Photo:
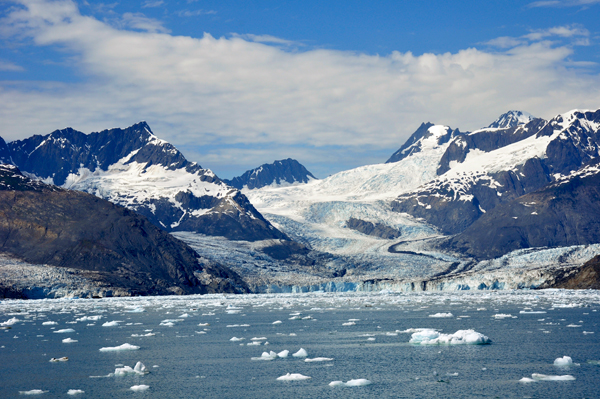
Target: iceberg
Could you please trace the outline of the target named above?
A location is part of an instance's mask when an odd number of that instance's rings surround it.
[[[427,345],[456,345],[465,344],[478,345],[491,344],[491,340],[486,336],[471,329],[469,330],[460,330],[452,334],[444,334],[432,329],[426,329],[421,331],[413,333],[409,342],[414,344]]]
[[[75,340],[71,338],[67,338],[62,340],[63,343],[75,343],[79,341],[77,340]]]
[[[277,380],[282,381],[296,381],[309,379],[312,377],[307,376],[297,373],[287,373],[286,375],[278,377]]]
[[[532,376],[533,380],[540,381],[574,381],[576,378],[570,375],[547,375],[535,373]]]
[[[74,395],[81,394],[85,393],[85,391],[77,389],[70,389],[67,391],[67,395]]]
[[[563,356],[562,358],[558,358],[554,360],[554,366],[562,367],[571,366],[573,365],[573,362],[571,357],[567,356]]]
[[[66,329],[62,329],[54,331],[54,333],[71,333],[75,332],[75,330],[70,328]]]
[[[352,380],[348,380],[350,381],[344,383],[343,381],[334,381],[330,383],[329,382],[329,386],[336,387],[349,387],[364,386],[369,385],[372,383],[370,380],[364,379],[354,379]]]
[[[103,352],[116,351],[124,351],[137,350],[141,348],[138,346],[132,345],[128,343],[127,343],[122,344],[122,345],[114,347],[104,347],[99,349],[99,351]]]
[[[308,355],[305,349],[302,348],[298,351],[291,356],[295,357],[307,357]]]
[[[135,385],[131,387],[130,386],[130,390],[135,391],[145,391],[150,388],[148,385]]]
[[[434,318],[451,318],[455,316],[451,313],[449,312],[447,313],[438,313],[430,315],[429,316],[429,317]]]
[[[321,357],[317,357],[315,358],[307,358],[306,357],[305,362],[316,362],[331,361],[335,359],[331,358]]]
[[[50,391],[46,391],[38,389],[32,389],[34,390],[24,391],[19,391],[19,394],[24,395],[37,395],[49,392]]]

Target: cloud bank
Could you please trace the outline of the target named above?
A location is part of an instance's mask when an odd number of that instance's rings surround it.
[[[499,38],[490,51],[470,48],[453,53],[419,55],[396,51],[384,56],[319,49],[288,48],[284,39],[255,35],[238,35],[216,38],[207,33],[198,38],[171,35],[161,24],[140,14],[124,15],[119,25],[82,15],[75,2],[67,1],[22,0],[1,22],[5,37],[32,40],[35,45],[56,47],[73,55],[74,67],[84,76],[83,82],[73,83],[0,81],[1,121],[0,136],[12,140],[68,126],[87,132],[113,127],[123,127],[146,119],[158,135],[193,152],[194,146],[211,147],[211,166],[218,171],[218,150],[242,153],[245,145],[274,147],[279,154],[265,159],[264,151],[248,151],[248,157],[237,157],[238,162],[253,162],[248,167],[300,153],[311,153],[309,163],[323,161],[333,145],[356,156],[364,149],[388,149],[391,155],[424,120],[469,130],[483,127],[508,109],[520,109],[544,118],[575,108],[595,108],[600,106],[600,76],[570,61],[575,42],[566,44],[564,39],[587,40],[589,33],[582,27],[557,27],[518,38]],[[16,70],[28,67],[3,63],[4,69]],[[145,2],[147,8],[159,2]]]

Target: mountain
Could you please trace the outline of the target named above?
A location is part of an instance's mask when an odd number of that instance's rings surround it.
[[[430,142],[435,146],[443,145],[450,141],[452,138],[461,134],[458,129],[454,130],[445,126],[436,126],[428,121],[427,123],[422,123],[420,126],[409,138],[385,163],[392,163],[397,162],[418,152],[426,150],[427,146],[424,147],[423,142]]]
[[[488,126],[488,128],[497,128],[504,129],[508,128],[515,127],[522,124],[526,124],[535,118],[530,114],[526,112],[520,111],[511,110],[503,114]]]
[[[496,258],[512,251],[524,248],[543,247],[555,248],[600,243],[600,162],[597,160],[571,175],[561,178],[556,182],[535,191],[499,205],[486,213],[459,234],[450,238],[442,247],[463,253],[476,258],[487,259]]]
[[[222,236],[229,239],[253,241],[268,239],[288,240],[287,236],[276,229],[258,212],[240,191],[227,185],[211,171],[189,161],[171,144],[155,136],[144,121],[125,129],[113,129],[87,134],[69,128],[58,130],[44,136],[39,135],[9,143],[13,162],[25,173],[49,183],[75,190],[87,192],[133,210],[166,231],[192,231],[211,236]]]
[[[414,190],[401,194],[392,203],[392,209],[426,220],[446,234],[460,233],[484,214],[498,205],[539,189],[563,176],[567,176],[600,155],[600,111],[579,111],[575,110],[546,121],[535,119],[524,125],[505,129],[486,129],[454,137],[441,159],[437,172],[439,176]]]
[[[0,164],[13,164],[13,163],[9,147],[8,146],[4,139],[0,137]]]
[[[229,180],[223,179],[227,184],[240,190],[245,189],[253,190],[267,186],[275,186],[290,185],[302,183],[307,183],[312,180],[316,179],[305,167],[295,160],[288,158],[288,159],[277,161],[271,164],[264,164],[257,168],[247,171],[242,175]]]
[[[202,264],[196,252],[185,244],[153,225],[144,217],[124,208],[92,195],[47,184],[23,176],[14,165],[0,165],[0,251],[32,264],[55,266],[77,271],[105,290],[119,289],[122,295],[217,293],[215,292],[248,292],[248,288],[235,272],[216,264]]]

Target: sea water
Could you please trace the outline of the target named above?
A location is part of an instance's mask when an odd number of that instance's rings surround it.
[[[414,294],[380,293],[365,294],[341,293],[182,296],[96,299],[3,300],[0,306],[0,398],[32,396],[48,397],[139,398],[413,398],[417,397],[454,398],[490,397],[539,398],[597,398],[600,387],[600,291],[545,290],[539,291],[430,293]],[[425,345],[409,342],[422,329],[432,329],[434,334],[451,334],[468,329],[488,338],[492,343],[481,345],[465,343]],[[136,366],[140,361],[148,372],[114,372]],[[563,357],[568,355],[573,362],[564,366],[553,365],[556,360]],[[306,357],[292,356],[301,350],[306,351]]]

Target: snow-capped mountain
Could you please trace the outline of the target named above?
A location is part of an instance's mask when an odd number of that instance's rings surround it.
[[[422,124],[400,148],[385,163],[392,163],[397,162],[411,155],[431,148],[431,145],[436,146],[444,145],[454,137],[461,134],[458,129],[454,130],[446,126],[441,126],[435,127],[433,123],[428,122]],[[424,146],[424,143],[429,144]]]
[[[46,291],[85,280],[87,287],[77,286],[71,288],[88,296],[99,295],[180,294],[227,292],[247,292],[248,288],[234,272],[218,264],[203,265],[194,250],[164,231],[151,224],[147,219],[127,209],[85,193],[65,189],[23,176],[15,165],[2,164],[0,170],[0,251],[4,257],[8,254],[30,264],[45,267],[44,276],[51,280],[48,265],[66,269],[65,277],[57,281],[46,281],[44,288],[30,294],[44,296]],[[26,291],[33,291],[20,280],[19,285]],[[8,271],[3,269],[3,280],[10,276]]]
[[[224,178],[223,181],[233,187],[240,189],[249,189],[249,190],[261,188],[267,186],[285,186],[306,183],[312,180],[316,179],[304,166],[294,159],[289,158],[277,161],[271,164],[264,164],[257,168],[247,171],[242,175],[229,180]]]
[[[0,137],[0,164],[13,164],[12,158],[11,157],[10,150],[7,144],[4,140],[4,139]]]
[[[488,126],[488,128],[497,128],[504,129],[514,127],[519,125],[528,123],[536,117],[526,112],[520,111],[512,110],[503,114],[497,119]]]
[[[76,190],[87,192],[133,210],[147,217],[151,222],[167,231],[188,231],[240,240],[287,239],[287,237],[265,220],[240,191],[225,184],[211,171],[189,161],[171,144],[155,136],[144,121],[125,129],[112,129],[88,135],[70,128],[59,130],[44,136],[37,135],[30,138],[9,143],[12,159],[22,171],[43,181]]]
[[[449,145],[438,170],[440,176],[411,192],[402,194],[391,204],[395,211],[408,213],[416,217],[422,218],[449,234],[459,233],[488,211],[498,205],[540,188],[554,181],[561,176],[569,175],[600,154],[600,111],[579,111],[575,110],[555,117],[548,122],[536,118],[527,124],[507,129],[495,130],[484,129],[456,137]]]

